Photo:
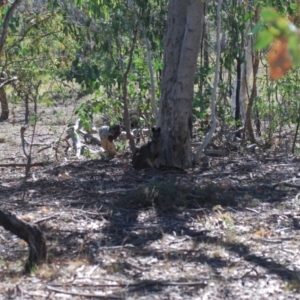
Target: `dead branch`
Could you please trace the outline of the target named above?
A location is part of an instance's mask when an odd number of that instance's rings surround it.
[[[18,79],[17,77],[13,77],[11,78],[7,80],[6,80],[0,84],[0,89],[4,87],[6,85]]]
[[[10,163],[6,164],[0,164],[0,167],[26,167],[27,165],[27,163]],[[34,166],[44,166],[50,164],[50,162],[35,162],[37,163],[33,163],[32,162],[31,167]]]
[[[89,143],[94,144],[101,146],[101,142],[99,138],[96,137],[89,133],[86,133],[80,130],[79,133],[80,131],[80,133],[83,137],[86,143],[89,141]]]
[[[52,145],[48,145],[43,148],[37,151],[37,153],[39,153],[43,152],[43,151],[48,149],[51,148],[57,151],[58,152],[60,152],[56,149],[58,148]]]
[[[31,153],[28,154],[26,150],[25,143],[25,132],[28,126],[28,124],[21,126],[20,130],[22,146],[23,152],[27,159],[27,162],[25,166],[26,168],[25,174],[25,178],[27,178],[28,175],[30,170],[31,164]]]
[[[0,210],[0,225],[4,227],[4,228],[17,236],[22,239],[28,244],[29,250],[29,257],[27,262],[25,266],[25,272],[30,272],[34,266],[44,263],[46,261],[47,251],[45,239],[42,232],[37,225],[26,222],[19,219],[15,216],[9,213]]]
[[[122,92],[123,92],[122,98],[123,100],[123,114],[125,126],[126,134],[127,132],[127,137],[129,140],[130,150],[134,153],[136,149],[135,141],[134,140],[130,133],[130,122],[129,117],[127,93],[128,93],[127,88],[128,75],[130,71],[132,65],[133,55],[134,50],[136,45],[138,33],[139,32],[138,27],[139,26],[136,26],[133,31],[133,35],[131,44],[129,52],[129,59],[127,63],[127,67],[123,76]]]
[[[71,137],[73,142],[73,148],[76,154],[76,157],[79,158],[81,154],[82,144],[78,133],[75,129],[75,125],[74,128],[72,127],[67,130],[68,137]]]
[[[226,149],[221,150],[209,149],[205,149],[204,152],[205,155],[210,156],[220,157],[227,156],[229,153],[230,152]]]
[[[29,145],[30,146],[49,146],[47,144],[43,143],[32,143],[28,141],[24,138],[25,143]]]
[[[34,222],[34,224],[38,224],[52,219],[60,217],[57,215],[59,214],[54,214],[54,215],[42,218]]]
[[[141,282],[130,284],[104,284],[93,286],[93,288],[98,287],[119,287],[127,289],[131,293],[140,289],[151,288],[149,287],[158,286],[197,286],[203,288],[207,286],[207,283],[203,280],[204,281],[186,282],[158,281],[152,280],[146,280]],[[102,299],[123,299],[123,298],[117,295],[109,294],[111,295],[106,296],[98,295],[94,293],[86,293],[70,291],[67,291],[57,287],[48,285],[47,288],[50,290],[57,292],[62,293],[79,296],[90,297]]]
[[[87,144],[93,144],[97,145],[101,147],[102,145],[101,140],[93,135],[94,134],[99,132],[95,128],[91,128],[91,130],[87,132],[81,129],[82,127],[82,123],[80,119],[78,119],[73,127],[68,128],[67,130],[67,134],[63,140],[67,143],[67,146],[65,150],[66,153],[71,146],[68,140],[69,139],[71,138],[73,143],[73,148],[75,152],[77,157],[79,158],[81,154],[85,147],[90,153],[95,153],[93,154],[99,153],[99,151],[94,151],[87,146]],[[83,137],[85,143],[81,142],[81,141],[80,137]]]
[[[88,297],[102,299],[123,299],[123,297],[121,296],[114,295],[110,294],[106,296],[102,295],[98,295],[95,293],[84,293],[80,292],[68,291],[51,286],[47,286],[48,289],[52,291],[54,291],[60,293],[68,294],[78,296],[84,297]]]

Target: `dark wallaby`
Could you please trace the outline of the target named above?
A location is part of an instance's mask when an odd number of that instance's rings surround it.
[[[140,170],[146,168],[154,168],[155,164],[155,159],[158,157],[160,148],[160,140],[161,130],[162,129],[158,128],[157,129],[153,127],[152,130],[152,136],[151,141],[141,146],[140,148],[136,150],[133,156],[132,161],[133,167],[138,170]]]

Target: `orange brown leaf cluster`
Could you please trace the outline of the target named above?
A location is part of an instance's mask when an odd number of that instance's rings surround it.
[[[282,38],[277,38],[272,44],[270,49],[268,53],[268,59],[270,70],[270,75],[271,79],[276,80],[280,78],[286,74],[288,70],[292,67],[292,63],[288,48],[288,39],[284,37],[280,37]]]

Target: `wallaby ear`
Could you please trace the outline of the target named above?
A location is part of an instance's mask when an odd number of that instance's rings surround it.
[[[159,126],[157,129],[154,127],[152,127],[152,132],[160,132],[161,130],[161,129]]]

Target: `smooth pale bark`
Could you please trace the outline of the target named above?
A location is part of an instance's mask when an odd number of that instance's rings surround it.
[[[246,30],[244,40],[245,38],[244,44],[245,42],[243,53],[244,51],[244,58],[245,60],[241,67],[241,78],[240,99],[240,113],[243,125],[247,124],[246,123],[246,109],[248,100],[250,96],[250,93],[251,87],[249,83],[250,76],[252,72],[252,55],[253,43],[252,39],[248,36],[251,31],[252,28],[250,23],[248,22],[246,26]]]
[[[248,133],[249,139],[251,144],[257,143],[256,142],[252,126],[252,110],[255,99],[257,95],[257,76],[259,64],[259,52],[255,50],[254,54],[253,63],[253,81],[251,94],[249,98],[246,115],[246,119],[245,126]]]
[[[249,139],[251,144],[257,143],[256,142],[255,137],[252,125],[252,112],[255,99],[257,95],[257,76],[259,65],[260,60],[259,56],[259,52],[253,50],[253,38],[252,35],[249,43],[252,48],[248,51],[251,51],[251,58],[253,75],[252,78],[252,89],[251,94],[249,98],[248,103],[246,114],[245,128],[248,133]],[[255,19],[254,17],[255,22],[258,22],[259,18],[259,11],[258,6],[255,10]],[[258,132],[256,133],[259,133],[259,129]]]
[[[196,69],[198,53],[203,30],[204,14],[204,4],[203,0],[170,0],[168,9],[167,29],[164,48],[164,67],[162,79],[162,95],[160,103],[160,124],[162,131],[162,138],[159,163],[162,165],[171,167],[186,168],[191,167],[192,163],[191,141],[192,125],[192,102],[194,91],[194,77]]]
[[[246,120],[246,109],[248,101],[250,94],[251,87],[249,85],[250,76],[252,71],[252,56],[253,42],[250,37],[249,39],[252,28],[252,26],[249,21],[245,26],[245,30],[241,36],[241,44],[237,46],[242,48],[241,53],[237,59],[237,73],[235,81],[233,86],[232,99],[232,106],[233,116],[236,120],[241,119],[243,127],[245,126]],[[240,3],[237,5],[245,5]],[[251,10],[250,6],[247,8]]]
[[[246,42],[246,47],[244,47],[244,53],[245,61],[242,65],[242,78],[240,94],[241,115],[243,123],[244,125],[246,122],[246,115],[245,108],[247,107],[247,103],[250,95],[250,91],[251,87],[250,88],[249,82],[250,76],[252,72],[252,63],[253,65],[252,58],[252,54],[253,44],[252,39],[248,39]],[[251,30],[250,26],[251,25],[247,26],[248,30]]]

